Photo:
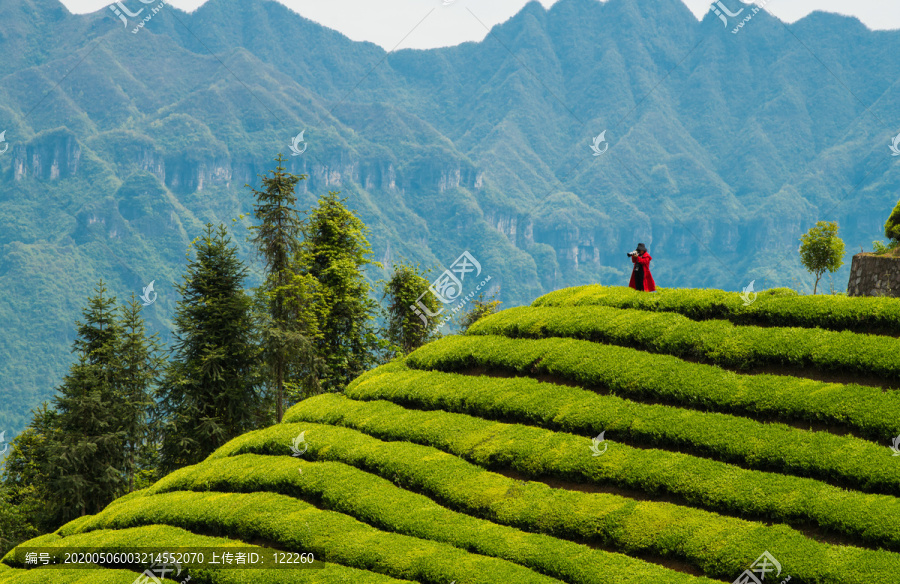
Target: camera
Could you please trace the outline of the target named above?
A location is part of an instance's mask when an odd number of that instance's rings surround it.
[[[638,255],[637,251],[630,251],[632,252],[628,252],[627,255],[628,257],[632,257]]]

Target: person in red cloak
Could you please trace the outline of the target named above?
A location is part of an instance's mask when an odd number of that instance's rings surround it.
[[[629,285],[632,288],[638,291],[646,291],[653,292],[656,290],[655,283],[649,268],[649,264],[652,258],[647,252],[646,247],[643,243],[638,243],[636,250],[627,254],[631,259],[634,265]]]

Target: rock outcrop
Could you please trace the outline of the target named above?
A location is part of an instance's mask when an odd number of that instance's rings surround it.
[[[876,255],[872,253],[860,253],[853,256],[848,287],[848,296],[879,296],[900,297],[900,257],[894,257],[886,255]]]

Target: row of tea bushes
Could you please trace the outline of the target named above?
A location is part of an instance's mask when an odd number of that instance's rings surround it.
[[[56,566],[45,568],[16,569],[0,563],[0,584],[135,584],[137,573],[122,569],[105,569],[98,567],[94,569],[86,567],[76,568],[60,568]],[[159,579],[160,584],[179,584],[175,581],[168,579]]]
[[[184,550],[196,550],[200,548],[225,548],[237,546],[246,551],[255,548],[261,551],[265,548],[225,538],[201,535],[167,525],[150,525],[117,530],[102,529],[81,533],[70,523],[58,531],[67,535],[48,534],[29,541],[26,547],[57,548],[61,550],[76,548],[91,548],[97,550],[154,550],[158,552],[180,548]],[[37,584],[70,584],[74,582],[86,584],[135,584],[140,573],[124,570],[82,567],[78,569],[48,569],[10,570],[6,573],[0,567],[0,583],[4,583],[4,576],[8,572],[9,581],[18,584],[33,582]],[[338,584],[350,581],[371,584],[412,584],[408,581],[331,563],[321,563],[317,569],[296,570],[284,569],[278,570],[277,582],[285,584]],[[176,584],[190,577],[190,583],[231,584],[272,584],[273,576],[269,570],[225,568],[203,568],[182,564],[180,573],[174,565],[167,566],[172,577],[158,579],[165,584]],[[80,518],[79,524],[83,524],[90,516]],[[160,548],[163,541],[166,548]],[[9,562],[10,554],[4,560]]]
[[[900,461],[893,457],[889,448],[850,436],[841,436],[825,432],[815,432],[723,414],[700,412],[665,405],[636,403],[613,395],[598,395],[592,391],[525,378],[498,378],[416,371],[355,384],[345,392],[350,398],[370,400],[385,399],[404,405],[470,414],[481,418],[509,420],[565,432],[586,435],[602,427],[621,440],[647,446],[684,450],[693,454],[757,469],[822,479],[862,490],[896,495],[900,493]]]
[[[126,570],[120,569],[86,568],[60,568],[55,566],[48,568],[16,569],[0,564],[0,584],[135,584],[137,573]],[[177,582],[169,579],[159,579],[160,584],[178,584]]]
[[[411,367],[447,371],[463,371],[476,367],[513,372],[522,375],[549,375],[587,387],[602,389],[636,400],[656,400],[688,407],[763,418],[822,423],[854,431],[865,438],[884,443],[900,432],[900,394],[861,385],[830,383],[784,375],[751,375],[739,374],[709,365],[688,362],[673,356],[649,353],[630,348],[565,338],[529,339],[512,339],[496,335],[470,336],[452,335],[421,347],[405,359]]]
[[[844,330],[872,334],[900,335],[900,303],[896,299],[884,297],[851,297],[840,295],[799,295],[788,289],[777,289],[761,292],[756,296],[747,296],[752,302],[747,307],[740,293],[709,289],[661,289],[655,293],[638,292],[626,287],[614,287],[594,285],[564,289],[549,293],[535,300],[531,306],[573,306],[600,305],[618,308],[633,308],[642,310],[676,312],[694,319],[727,319],[737,324],[812,328],[816,327],[838,331]]]
[[[343,513],[383,530],[449,544],[472,553],[501,558],[572,584],[675,584],[713,584],[710,580],[677,573],[656,565],[541,534],[524,532],[442,507],[426,496],[404,490],[386,479],[338,462],[300,462],[296,458],[245,454],[232,457],[214,459],[169,475],[149,489],[149,493],[161,493],[175,490],[248,492],[264,490],[314,501],[320,506]],[[303,471],[298,479],[298,462]]]
[[[581,460],[567,472],[540,453],[521,447],[521,455],[505,447],[482,444],[474,462],[482,462],[489,453],[494,459],[531,466],[539,463],[552,474],[577,480],[605,483],[650,494],[661,493],[678,496],[690,504],[737,515],[753,514],[792,523],[812,523],[871,545],[900,550],[900,536],[895,527],[900,514],[900,499],[845,490],[811,479],[741,469],[719,462],[672,452],[631,447],[618,441],[635,434],[673,433],[670,429],[656,425],[657,418],[618,418],[605,410],[616,408],[591,401],[592,395],[578,395],[581,390],[520,379],[494,379],[413,371],[406,374],[370,378],[346,390],[351,399],[388,400],[433,410],[439,405],[444,412],[415,412],[409,416],[397,406],[374,408],[402,417],[411,430],[394,432],[387,438],[422,441],[417,425],[435,426],[456,423],[481,434],[491,428],[500,444],[545,444],[554,440],[557,457],[570,456]],[[754,451],[770,447],[764,432],[737,433],[696,420],[681,418],[675,431],[690,432],[692,426],[713,441],[718,436],[726,441],[736,435],[742,439],[734,441],[747,459],[754,462]],[[480,419],[459,421],[446,412],[466,411],[482,417],[508,419],[547,426],[557,430],[588,435],[603,427],[607,438],[616,440],[603,457],[591,459],[587,439],[535,428],[493,423]],[[900,463],[884,452],[877,458],[857,457],[857,465],[896,468]],[[816,449],[800,442],[815,463],[815,452],[840,452],[820,443]],[[373,409],[351,405],[347,416],[360,417]],[[468,458],[472,456],[454,441],[447,446],[454,454]],[[722,488],[721,477],[726,477],[733,490]],[[793,456],[788,449],[780,451],[787,457]],[[612,423],[598,422],[603,417]]]
[[[400,426],[432,439],[427,442],[463,442],[478,461],[504,467],[526,443],[497,435],[496,423],[475,434],[451,420],[449,425],[401,416],[394,409],[380,410],[375,403],[364,404],[367,409],[359,415],[350,411],[352,401],[338,395],[321,395],[294,406],[285,417],[297,423],[246,435],[216,451],[214,458],[245,453],[273,454],[287,452],[291,437],[305,430],[311,458],[344,462],[398,481],[406,488],[428,495],[446,506],[499,523],[578,541],[589,541],[633,555],[646,554],[684,560],[713,578],[732,579],[765,549],[771,551],[795,578],[805,583],[890,584],[900,568],[900,554],[845,546],[837,547],[813,541],[785,526],[771,526],[668,503],[633,500],[616,495],[551,488],[535,481],[523,484],[429,447],[401,441],[393,431]],[[541,451],[526,460],[521,457],[510,465],[527,474],[550,474],[546,466],[554,461],[564,472],[592,459],[585,445],[578,445],[585,454],[562,452],[569,437],[560,434],[559,440],[545,439]],[[318,425],[323,420],[341,425],[363,427],[373,434],[388,427],[389,443],[345,428]],[[740,490],[720,473],[715,477],[723,490]],[[417,429],[408,426],[416,421],[424,424]]]
[[[491,334],[512,337],[568,337],[627,346],[649,351],[709,362],[720,366],[741,369],[763,366],[783,366],[841,372],[878,377],[896,385],[900,382],[900,339],[895,338],[818,329],[742,326],[720,320],[694,321],[682,315],[598,306],[581,307],[524,307],[512,308],[479,320],[468,330],[472,334]]]
[[[94,529],[122,529],[137,526],[163,524],[200,532],[215,532],[245,541],[268,540],[276,548],[299,552],[312,552],[317,559],[419,582],[447,582],[454,580],[477,584],[494,584],[498,582],[517,582],[539,584],[552,584],[560,581],[500,559],[476,555],[449,545],[378,530],[343,514],[319,509],[303,501],[283,495],[260,492],[247,493],[193,492],[176,491],[115,501],[80,527],[85,532]]]

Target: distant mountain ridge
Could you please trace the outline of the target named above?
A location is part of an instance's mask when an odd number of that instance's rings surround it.
[[[10,146],[0,157],[0,328],[7,334],[0,360],[0,430],[19,431],[27,421],[27,410],[52,394],[69,362],[74,320],[94,282],[103,278],[121,299],[155,279],[159,300],[145,311],[152,329],[168,332],[186,246],[206,221],[230,223],[245,254],[244,223],[230,221],[252,205],[245,183],[255,184],[279,150],[287,156],[291,172],[309,173],[300,201],[304,207],[329,190],[341,190],[370,227],[376,257],[387,265],[403,258],[442,270],[466,249],[479,259],[507,306],[523,303],[558,287],[594,282],[626,284],[629,266],[623,253],[642,240],[651,250],[655,280],[662,286],[712,286],[737,291],[754,279],[758,288],[810,282],[796,260],[797,238],[818,219],[838,220],[849,254],[876,239],[900,192],[896,162],[887,146],[899,129],[900,31],[870,31],[855,19],[817,12],[787,27],[762,10],[733,35],[711,11],[700,23],[679,0],[562,0],[548,9],[533,1],[480,42],[426,51],[402,50],[389,54],[372,43],[356,43],[269,0],[211,0],[189,15],[167,5],[134,35],[110,9],[74,16],[55,0],[6,0],[0,7],[0,128]],[[291,157],[289,143],[302,130],[308,150]],[[604,129],[608,150],[596,157],[589,146]],[[846,267],[833,278],[837,289],[846,287]],[[132,13],[145,6],[134,0],[123,1]]]

